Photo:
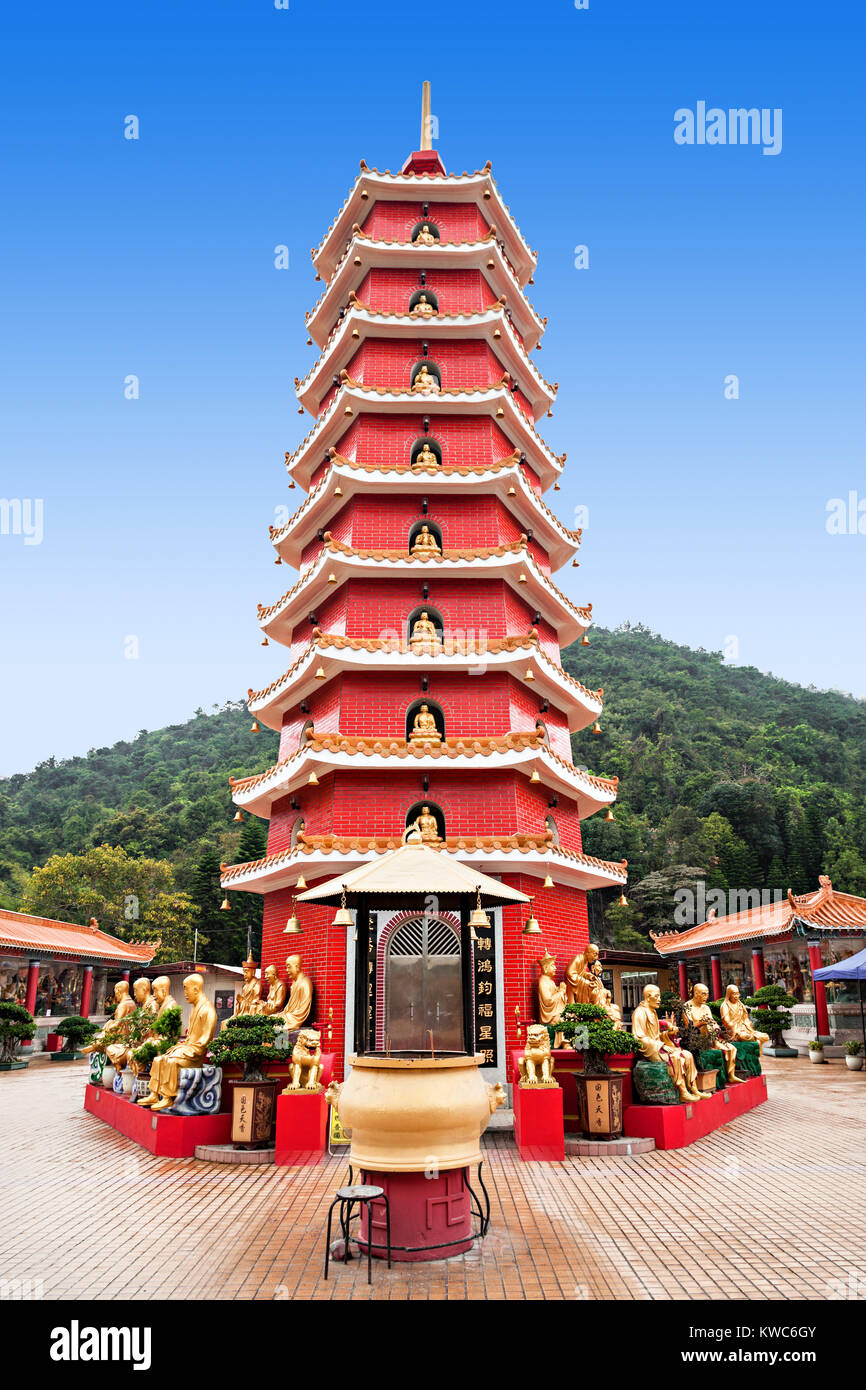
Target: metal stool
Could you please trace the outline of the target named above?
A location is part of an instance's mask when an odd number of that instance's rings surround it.
[[[383,1187],[359,1184],[339,1188],[328,1212],[324,1272],[324,1278],[328,1279],[332,1223],[332,1217],[335,1207],[340,1206],[340,1224],[345,1245],[345,1257],[347,1261],[352,1258],[349,1247],[350,1239],[349,1225],[352,1219],[353,1208],[357,1203],[360,1208],[367,1204],[368,1226],[367,1250],[368,1262],[368,1284],[372,1282],[371,1273],[371,1262],[373,1238],[370,1204],[379,1198],[385,1203],[387,1254],[388,1268],[391,1269],[391,1247],[390,1204]],[[359,1220],[362,1213],[360,1209],[357,1215]]]

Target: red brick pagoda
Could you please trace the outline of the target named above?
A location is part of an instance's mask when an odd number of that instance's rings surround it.
[[[537,264],[489,172],[450,174],[424,138],[398,174],[362,168],[351,192],[312,258],[324,292],[306,320],[321,354],[296,391],[315,423],[286,463],[291,482],[308,493],[293,517],[270,534],[279,562],[299,568],[299,580],[258,616],[264,635],[289,649],[288,668],[264,690],[248,692],[253,720],[280,731],[279,762],[257,777],[232,782],[236,806],[270,821],[267,856],[223,870],[223,887],[265,894],[262,968],[298,950],[317,990],[311,1020],[325,1030],[322,1046],[341,1055],[352,1050],[353,930],[332,927],[333,909],[297,904],[302,936],[283,934],[297,894],[396,847],[413,824],[442,852],[532,896],[542,935],[524,937],[525,908],[499,907],[474,946],[476,1046],[494,1077],[503,1077],[518,1027],[534,1017],[539,942],[556,955],[560,969],[587,943],[587,889],[625,884],[625,867],[582,854],[581,819],[612,806],[617,784],[579,771],[572,762],[570,733],[598,726],[602,697],[563,672],[559,647],[585,637],[592,611],[573,605],[550,577],[576,553],[581,535],[565,528],[542,499],[564,466],[535,428],[556,395],[531,360],[546,326],[524,293]],[[372,1007],[376,1044],[393,1048],[449,1047],[462,1009],[457,923],[431,903],[427,913],[379,914]]]

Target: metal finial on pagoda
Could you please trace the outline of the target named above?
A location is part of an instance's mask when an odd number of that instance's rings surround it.
[[[431,88],[430,81],[424,80],[422,87],[422,113],[420,150],[432,150]]]

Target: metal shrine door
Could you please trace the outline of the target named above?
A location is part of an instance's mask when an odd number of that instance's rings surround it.
[[[436,1052],[463,1052],[461,957],[459,935],[449,923],[439,918],[420,916],[402,924],[392,936],[386,953],[385,1004],[385,1036],[392,1052],[406,1051],[429,1052],[431,1031]]]

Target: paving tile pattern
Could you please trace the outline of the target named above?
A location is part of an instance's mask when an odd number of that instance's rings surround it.
[[[687,1149],[626,1157],[569,1157],[556,1164],[521,1163],[509,1135],[495,1134],[487,1141],[485,1171],[492,1202],[491,1232],[467,1254],[447,1261],[385,1268],[375,1261],[371,1288],[362,1261],[334,1265],[327,1284],[321,1279],[326,1206],[347,1169],[340,1158],[303,1170],[152,1157],[82,1110],[86,1063],[0,1075],[4,1145],[0,1189],[0,1281],[40,1280],[44,1298],[141,1299],[152,1295],[220,1299],[631,1299],[823,1299],[866,1295],[866,1073],[849,1074],[841,1061],[815,1068],[807,1060],[769,1060],[769,1102]]]

